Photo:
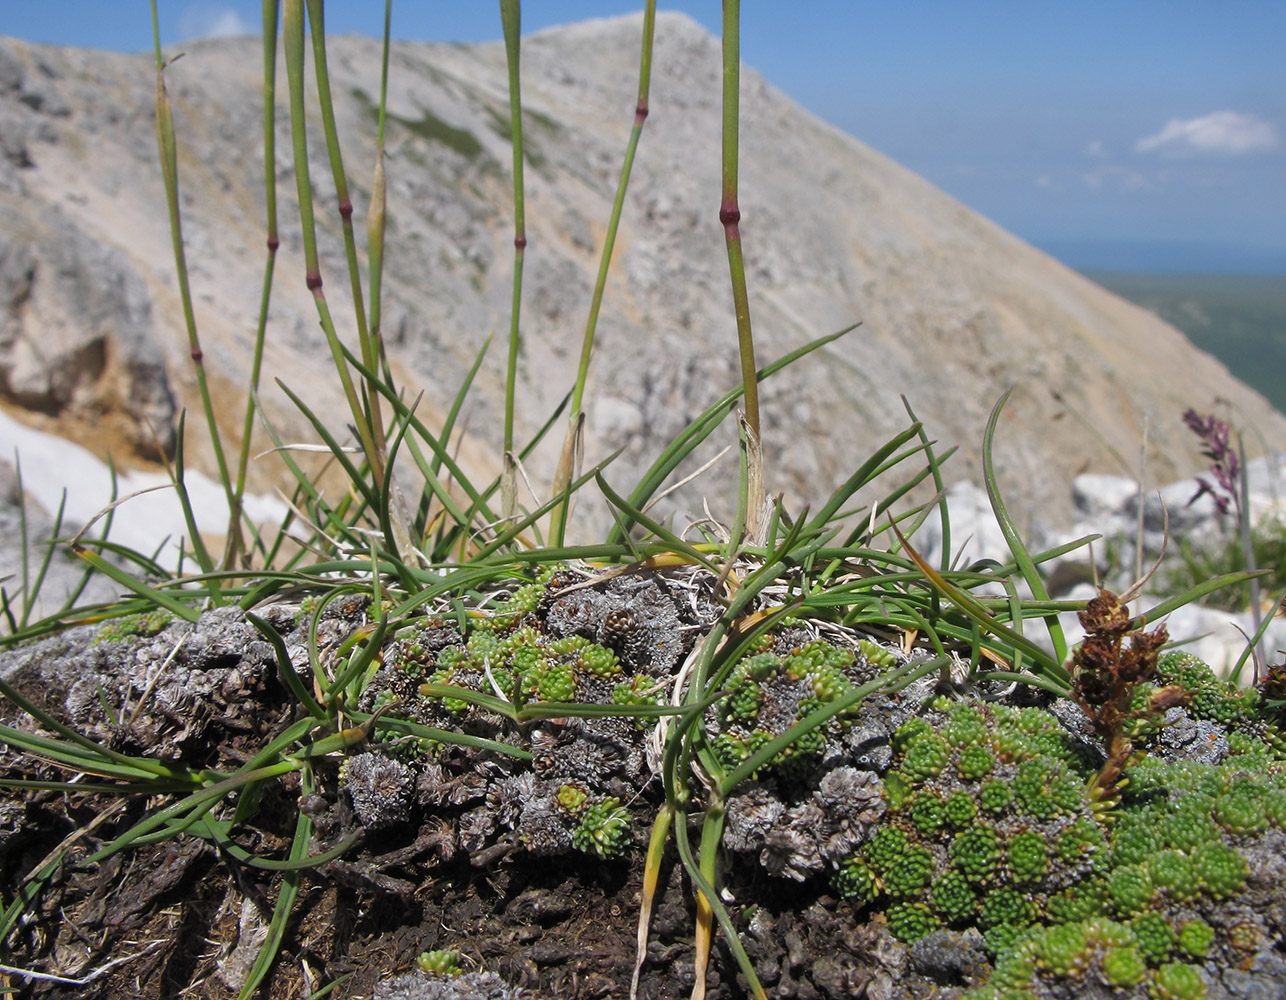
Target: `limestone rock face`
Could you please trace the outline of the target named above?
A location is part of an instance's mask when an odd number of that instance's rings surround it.
[[[145,284],[122,251],[89,236],[57,210],[39,221],[42,229],[10,235],[0,230],[0,336],[0,393],[21,407],[46,414],[91,420],[110,412],[125,418],[120,428],[127,444],[141,455],[174,454],[176,405],[161,352],[155,343],[150,303]]]
[[[1122,472],[1108,453],[1136,457],[1147,426],[1150,475],[1169,482],[1203,465],[1181,413],[1226,397],[1272,442],[1286,437],[1286,419],[1166,323],[1096,287],[856,140],[820,122],[748,70],[742,77],[742,229],[760,365],[814,338],[861,321],[861,328],[765,383],[761,401],[769,483],[793,508],[820,501],[876,447],[908,424],[903,393],[941,450],[959,444],[947,481],[978,480],[982,430],[995,399],[1015,386],[997,437],[996,466],[1010,511],[1025,528],[1049,528],[1071,521],[1070,482],[1078,472]],[[118,446],[145,450],[154,425],[166,450],[176,407],[199,409],[177,289],[152,119],[154,66],[151,58],[7,43],[0,53],[0,397],[77,437],[112,430]],[[740,378],[719,206],[719,41],[683,15],[658,17],[652,95],[602,312],[589,392],[587,462],[623,448],[607,479],[624,490],[678,431]],[[513,260],[512,183],[503,45],[396,44],[390,69],[384,329],[394,370],[430,425],[440,419],[488,334],[508,331]],[[518,398],[519,438],[534,433],[572,385],[600,247],[634,110],[641,19],[632,16],[536,33],[522,47],[527,235]],[[165,73],[178,133],[184,231],[204,355],[224,433],[239,436],[248,374],[265,256],[260,47],[256,39],[193,41]],[[324,413],[345,414],[303,271],[283,72],[279,76],[276,175],[282,241],[270,311],[262,404],[289,440],[316,438],[271,380],[278,376]],[[363,232],[373,159],[380,60],[377,42],[351,37],[330,40],[331,83],[359,232]],[[460,456],[471,473],[488,478],[498,466],[505,348],[495,343],[476,381]],[[308,154],[322,220],[322,278],[343,337],[354,331],[328,164],[318,122]],[[672,499],[670,510],[733,514],[736,462],[730,457]],[[525,465],[539,494],[547,492],[562,425]],[[586,537],[609,523],[605,509],[584,502],[575,528]],[[196,419],[189,419],[189,461],[213,468]],[[252,489],[270,487],[277,467],[265,460],[253,472]],[[708,453],[736,441],[731,423],[712,438]]]

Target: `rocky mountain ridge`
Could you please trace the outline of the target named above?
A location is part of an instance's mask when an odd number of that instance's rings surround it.
[[[1165,323],[1093,285],[849,136],[829,127],[748,71],[742,75],[742,227],[760,362],[860,320],[861,328],[765,384],[763,403],[769,476],[793,506],[820,500],[878,445],[907,424],[903,393],[940,446],[960,445],[947,479],[978,479],[982,429],[994,401],[1015,385],[998,437],[995,463],[1013,513],[1033,530],[1070,521],[1070,481],[1077,472],[1120,472],[1147,440],[1152,481],[1169,481],[1202,466],[1180,413],[1224,397],[1273,443],[1286,437],[1286,419]],[[10,40],[0,46],[0,401],[16,417],[134,462],[172,448],[174,415],[197,400],[178,303],[153,127],[151,57],[41,47]],[[667,441],[739,377],[718,203],[719,42],[682,14],[659,16],[652,97],[605,300],[590,387],[588,460],[624,448],[608,479],[626,487]],[[444,410],[488,333],[508,330],[512,257],[510,154],[503,46],[399,43],[392,49],[389,101],[389,221],[384,313],[391,362],[430,424]],[[540,426],[572,383],[597,258],[633,110],[640,19],[636,16],[539,32],[523,41],[527,208],[519,436]],[[184,229],[207,367],[225,432],[234,438],[240,423],[263,261],[260,43],[254,38],[191,42],[166,74],[178,132]],[[278,123],[277,176],[282,232],[265,367],[325,412],[342,412],[303,270],[285,110]],[[330,40],[332,90],[358,219],[364,221],[374,143],[380,46],[368,38]],[[496,345],[478,375],[461,450],[466,467],[485,476],[497,465],[504,357]],[[736,473],[730,457],[676,500],[676,509],[698,510],[705,495],[720,514]],[[323,246],[323,275],[334,315],[348,315],[343,253],[332,227]],[[269,381],[263,404],[290,440],[312,440],[311,431]],[[311,167],[321,206],[333,201],[319,126],[310,141]],[[539,493],[552,470],[554,441],[527,464]],[[190,459],[209,470],[210,454],[189,419]],[[265,491],[277,481],[274,464],[258,462],[254,487]],[[606,515],[584,507],[582,529],[591,534]]]

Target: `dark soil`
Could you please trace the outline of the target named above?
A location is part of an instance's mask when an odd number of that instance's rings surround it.
[[[338,861],[307,875],[276,966],[261,995],[275,998],[304,997],[328,982],[342,980],[333,997],[370,997],[381,978],[413,968],[421,951],[446,948],[460,951],[465,969],[488,969],[537,998],[627,997],[634,964],[643,852],[614,863],[580,855],[537,859],[517,854],[480,868],[461,858],[443,863],[434,855],[435,825],[419,828],[382,831]],[[65,866],[40,894],[34,915],[17,932],[6,964],[57,971],[66,978],[91,977],[114,959],[126,959],[82,985],[36,983],[30,996],[105,998],[230,997],[219,967],[253,960],[236,947],[241,936],[270,919],[276,891],[273,882],[194,838],[180,838],[114,856],[101,866]],[[772,997],[856,997],[875,976],[898,969],[901,949],[880,929],[864,928],[848,904],[818,893],[817,887],[773,880],[744,863],[727,872],[732,897],[757,902],[735,909],[744,943]],[[665,891],[654,914],[639,996],[658,1000],[687,995],[693,986],[693,892],[679,865],[667,863]],[[5,845],[3,868],[6,899],[22,873],[31,870],[64,836],[90,822],[104,806],[100,799],[50,793],[19,798],[10,792],[5,805],[22,803],[21,831]],[[745,996],[730,953],[718,946],[706,984],[711,999]],[[138,811],[132,807],[97,828],[93,840],[103,842]],[[259,827],[261,854],[283,845]]]
[[[661,793],[654,781],[630,802],[636,844],[623,858],[603,861],[578,851],[537,857],[514,845],[470,853],[459,849],[448,819],[420,810],[411,821],[368,832],[344,856],[305,873],[277,961],[259,996],[301,999],[334,982],[333,997],[372,997],[383,978],[412,969],[424,950],[458,950],[464,969],[494,972],[517,996],[571,998],[627,997],[634,967],[645,839]],[[34,901],[9,938],[3,964],[63,978],[36,980],[0,972],[0,981],[35,997],[119,998],[232,997],[257,952],[278,895],[281,875],[239,862],[209,841],[184,835],[120,852],[99,865],[82,860],[162,803],[100,794],[0,789],[0,900],[9,906],[28,879],[70,842],[69,858],[46,881],[29,884]],[[235,612],[210,625],[172,625],[160,635],[99,643],[85,627],[0,656],[0,675],[51,715],[124,752],[232,771],[288,725],[297,707],[279,678],[271,649]],[[724,876],[727,904],[761,979],[772,997],[889,997],[895,979],[899,996],[956,996],[963,981],[959,970],[938,971],[940,985],[907,970],[907,949],[893,942],[881,923],[867,926],[849,904],[824,894],[824,882],[770,878],[754,861],[730,856]],[[318,796],[301,804],[298,775],[286,775],[266,792],[256,812],[233,830],[237,844],[259,858],[284,858],[300,807],[316,814],[314,854],[358,829],[333,763],[318,767]],[[694,984],[694,894],[681,866],[669,858],[654,913],[638,995],[659,1000],[689,995]],[[725,943],[717,937],[705,994],[713,1000],[746,996]],[[68,773],[0,747],[0,777],[66,782]],[[32,729],[32,720],[7,701],[0,702],[0,723]],[[181,665],[161,664],[177,631],[186,635]]]

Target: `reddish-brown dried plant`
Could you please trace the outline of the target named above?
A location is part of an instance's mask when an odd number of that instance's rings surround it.
[[[1078,616],[1087,635],[1072,657],[1072,694],[1106,744],[1107,758],[1093,785],[1094,798],[1108,805],[1119,796],[1119,780],[1134,751],[1130,723],[1142,719],[1154,719],[1185,698],[1182,689],[1171,687],[1155,690],[1143,708],[1132,708],[1136,687],[1153,679],[1160,649],[1169,639],[1164,624],[1149,632],[1135,626],[1127,605],[1115,594],[1103,588]]]

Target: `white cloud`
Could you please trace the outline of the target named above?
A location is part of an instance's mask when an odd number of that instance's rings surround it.
[[[1229,111],[1220,111],[1198,118],[1186,119],[1172,118],[1158,133],[1139,139],[1135,148],[1139,153],[1158,152],[1171,155],[1181,155],[1195,153],[1210,153],[1232,155],[1243,155],[1277,147],[1282,142],[1276,125],[1255,115]]]
[[[1103,142],[1098,139],[1093,139],[1087,146],[1085,150],[1085,155],[1096,158],[1106,158],[1108,154]]]
[[[1129,191],[1145,189],[1151,187],[1148,178],[1140,172],[1115,164],[1108,163],[1081,174],[1081,180],[1089,189],[1098,190],[1106,188]]]
[[[258,35],[258,28],[252,28],[235,9],[218,4],[199,3],[188,5],[178,17],[178,33],[184,40],[200,38]]]

